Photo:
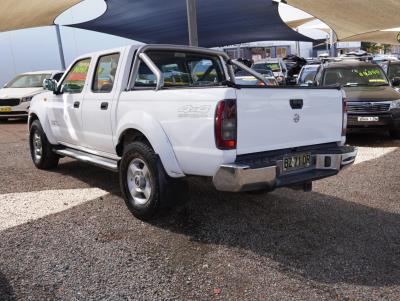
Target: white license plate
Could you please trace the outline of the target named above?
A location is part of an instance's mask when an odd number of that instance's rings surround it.
[[[379,117],[358,117],[358,121],[361,122],[377,122],[379,121]]]

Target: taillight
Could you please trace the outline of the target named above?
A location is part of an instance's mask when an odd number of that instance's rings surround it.
[[[235,149],[237,144],[237,113],[236,100],[232,99],[224,100],[219,102],[216,109],[215,120],[215,139],[217,148],[222,150]]]
[[[348,109],[347,104],[347,99],[344,97],[343,96],[342,103],[342,111],[343,115],[342,120],[342,136],[346,136],[347,130],[347,113]]]

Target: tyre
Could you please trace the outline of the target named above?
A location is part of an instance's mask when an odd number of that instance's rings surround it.
[[[142,142],[132,142],[124,147],[124,152],[120,164],[120,184],[122,193],[127,206],[133,215],[138,218],[144,220],[150,219],[164,210],[183,203],[188,196],[187,189],[187,184],[185,180],[171,178],[165,171],[161,161],[150,146]]]
[[[390,136],[394,139],[400,139],[400,129],[393,129],[395,130],[390,130]]]
[[[30,127],[29,139],[30,145],[30,151],[33,162],[38,169],[48,170],[56,168],[58,165],[59,159],[60,157],[52,151],[53,146],[49,142],[43,130],[39,120],[34,120]]]

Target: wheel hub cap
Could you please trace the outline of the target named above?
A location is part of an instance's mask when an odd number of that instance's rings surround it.
[[[128,188],[131,195],[133,199],[136,204],[144,204],[148,202],[151,196],[152,188],[152,183],[150,171],[148,167],[144,161],[137,158],[132,160],[128,167],[127,178]]]

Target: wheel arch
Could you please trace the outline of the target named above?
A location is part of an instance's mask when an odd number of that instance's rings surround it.
[[[115,148],[118,156],[122,157],[124,149],[124,146],[128,143],[138,141],[145,143],[150,146],[159,157],[166,171],[169,176],[175,178],[184,177],[185,175],[182,171],[176,158],[172,146],[169,141],[165,133],[162,129],[157,129],[153,126],[151,130],[147,132],[143,130],[131,125],[120,132],[122,133],[118,135],[118,141]],[[149,132],[153,134],[150,136]]]

